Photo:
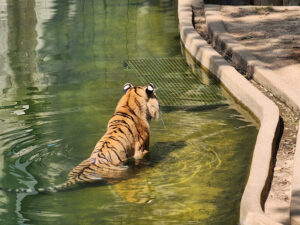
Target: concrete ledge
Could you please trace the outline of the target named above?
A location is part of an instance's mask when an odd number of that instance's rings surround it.
[[[185,47],[198,62],[204,67],[217,76],[217,77],[235,97],[239,101],[246,106],[253,112],[260,121],[261,124],[253,154],[249,178],[241,200],[240,213],[240,222],[244,225],[248,225],[278,224],[264,214],[263,209],[263,204],[265,196],[265,190],[268,188],[270,176],[270,165],[272,161],[272,150],[275,142],[277,127],[279,123],[279,112],[276,105],[253,86],[218,54],[211,46],[207,44],[195,30],[192,23],[192,10],[191,5],[196,4],[193,0],[178,0],[178,12],[180,33],[181,39]]]

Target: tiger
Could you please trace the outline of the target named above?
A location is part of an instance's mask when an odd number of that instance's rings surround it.
[[[63,184],[46,190],[53,192],[66,188],[79,183],[89,183],[96,182],[100,180],[121,179],[125,176],[129,167],[128,164],[128,160],[133,159],[137,166],[140,162],[149,151],[150,129],[149,122],[150,120],[159,118],[159,103],[155,91],[154,86],[151,82],[148,86],[134,86],[127,82],[124,86],[124,94],[119,101],[113,115],[108,122],[106,133],[100,139],[96,144],[89,158],[84,160],[70,171],[67,181]],[[45,190],[41,189],[40,192]]]
[[[77,166],[70,171],[69,176],[69,183],[92,182],[99,179],[122,178],[123,173],[128,167],[125,163],[131,158],[135,159],[135,164],[139,164],[140,160],[149,152],[150,131],[149,122],[152,119],[157,119],[159,116],[159,104],[152,82],[147,86],[137,86],[135,87],[129,83],[124,84],[124,94],[117,104],[114,114],[108,122],[106,133],[103,136],[96,144],[89,158],[83,161]]]

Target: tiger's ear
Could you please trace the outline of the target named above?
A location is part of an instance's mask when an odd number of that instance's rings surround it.
[[[128,83],[125,84],[123,90],[124,88],[124,92],[127,92],[132,86],[133,88],[132,84]]]
[[[150,97],[154,91],[154,86],[151,82],[147,87],[146,90],[146,94],[147,92],[148,97]]]

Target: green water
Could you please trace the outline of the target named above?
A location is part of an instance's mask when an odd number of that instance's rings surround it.
[[[0,164],[0,187],[13,188],[36,188],[53,186],[64,182],[69,171],[80,162],[89,156],[95,144],[105,131],[107,123],[122,92],[123,83],[140,84],[133,70],[124,68],[124,62],[137,58],[180,57],[181,53],[178,30],[177,3],[172,1],[121,0],[99,1],[8,0],[0,2]],[[13,193],[0,192],[0,224],[181,224],[237,224],[239,213],[239,203],[246,180],[257,133],[257,125],[248,117],[237,112],[235,103],[229,101],[229,105],[212,109],[191,111],[177,110],[163,111],[164,124],[160,121],[151,122],[151,151],[145,166],[137,169],[131,178],[114,185],[92,185],[73,190],[49,194]]]

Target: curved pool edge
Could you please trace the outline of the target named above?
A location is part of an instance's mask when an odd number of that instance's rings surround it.
[[[270,184],[272,169],[271,165],[273,164],[272,154],[276,145],[279,122],[279,110],[276,105],[251,84],[239,73],[203,39],[195,30],[192,23],[192,5],[198,4],[193,0],[178,0],[178,12],[180,35],[182,41],[187,51],[206,69],[215,75],[221,82],[231,93],[234,97],[251,111],[257,118],[260,122],[260,126],[253,154],[249,176],[242,198],[240,205],[240,223],[243,225],[248,225],[278,224],[266,215],[263,210],[263,207]]]

